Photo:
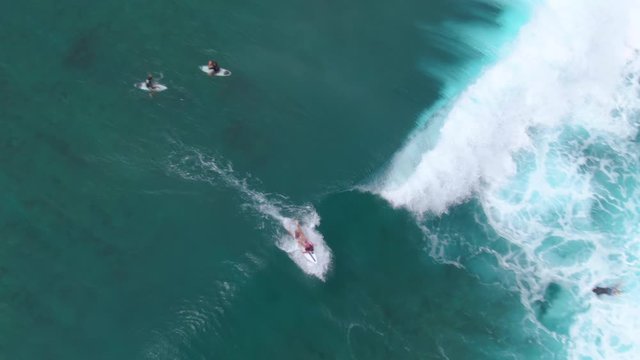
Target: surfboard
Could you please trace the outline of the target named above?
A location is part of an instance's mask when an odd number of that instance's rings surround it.
[[[135,83],[135,87],[144,91],[153,92],[161,92],[167,90],[168,88],[162,84],[156,83],[153,89],[150,89],[147,87],[145,82]]]
[[[213,70],[209,69],[207,65],[204,65],[200,66],[200,68],[201,70],[209,75],[215,76],[219,76],[224,77],[229,76],[232,74],[229,70],[221,68],[220,69],[217,73],[213,73]]]
[[[317,261],[316,257],[314,253],[304,252],[303,254],[306,260],[312,263],[316,264],[317,262]]]

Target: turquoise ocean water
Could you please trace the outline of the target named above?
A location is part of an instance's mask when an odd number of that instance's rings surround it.
[[[640,6],[634,1],[472,1],[334,2],[256,1],[108,2],[85,4],[65,0],[47,3],[30,0],[5,4],[0,23],[0,359],[635,359],[640,356],[637,276],[640,262],[638,125],[640,120],[640,30],[632,19],[640,17]],[[299,219],[317,248],[318,265],[306,263],[284,228]],[[132,86],[151,71],[169,90],[151,97]],[[212,58],[234,73],[229,78],[209,78],[197,69]],[[597,298],[590,291],[594,285],[621,287],[621,296]]]

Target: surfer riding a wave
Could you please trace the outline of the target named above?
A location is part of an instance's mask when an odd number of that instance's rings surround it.
[[[295,231],[291,234],[298,243],[302,248],[304,253],[306,253],[313,254],[314,250],[314,246],[308,239],[304,233],[299,223],[296,223],[296,227]]]

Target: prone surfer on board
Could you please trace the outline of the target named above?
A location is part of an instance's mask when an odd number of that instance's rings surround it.
[[[209,75],[212,76],[218,73],[221,69],[217,62],[213,61],[214,60],[209,60],[207,66],[209,70],[210,70]]]
[[[308,239],[301,228],[299,223],[296,223],[296,228],[293,234],[292,235],[294,238],[298,243],[304,250],[303,252],[313,254],[314,250],[314,246],[313,245]]]
[[[611,295],[609,296],[617,295],[621,293],[621,291],[617,286],[611,287],[603,287],[597,286],[592,289],[592,290],[595,294],[599,296],[602,295]]]

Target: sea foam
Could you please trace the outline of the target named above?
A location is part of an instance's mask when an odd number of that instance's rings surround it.
[[[550,286],[558,286],[563,294],[555,304],[555,313],[566,314],[568,334],[556,334],[566,342],[570,358],[640,358],[640,342],[636,335],[640,330],[637,276],[640,268],[640,162],[637,138],[640,121],[640,1],[625,0],[613,2],[566,0],[534,2],[529,21],[505,48],[494,65],[486,67],[463,91],[452,94],[429,113],[432,118],[414,131],[406,145],[393,158],[385,173],[370,186],[369,190],[380,195],[395,207],[406,208],[421,217],[426,214],[442,215],[451,207],[473,198],[479,201],[493,230],[516,246],[509,253],[497,254],[503,267],[515,273],[523,302],[542,329],[554,332],[558,330],[534,315],[536,304],[549,292]],[[622,287],[623,293],[616,298],[596,297],[589,291],[596,284]]]

